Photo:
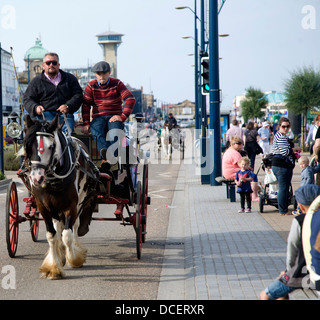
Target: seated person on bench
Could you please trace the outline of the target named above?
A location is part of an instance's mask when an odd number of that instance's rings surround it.
[[[230,141],[230,146],[225,152],[222,159],[222,173],[224,178],[234,180],[237,172],[240,168],[238,162],[242,156],[241,154],[243,151],[243,140],[238,136],[233,136]],[[252,196],[252,201],[255,202],[259,201],[258,193],[258,182],[257,175],[253,174],[254,178],[251,183],[251,187],[253,191]]]
[[[238,162],[241,158],[240,150],[244,149],[243,148],[243,140],[238,136],[233,136],[230,142],[230,146],[225,152],[222,159],[222,173],[224,178],[227,179],[235,179],[236,173],[240,168],[238,164]]]

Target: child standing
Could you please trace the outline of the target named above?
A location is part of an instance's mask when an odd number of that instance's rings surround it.
[[[301,169],[302,169],[301,174],[301,186],[308,184],[315,184],[314,174],[320,172],[320,163],[316,166],[318,167],[313,168],[309,166],[309,160],[307,156],[301,156],[298,161],[298,163]]]
[[[236,192],[240,194],[241,204],[241,208],[238,212],[240,213],[245,212],[251,212],[251,194],[253,191],[251,187],[251,183],[250,183],[253,179],[253,175],[251,171],[249,169],[250,162],[249,158],[245,157],[242,157],[238,162],[238,164],[240,168],[236,173],[235,181],[238,187]],[[247,203],[247,208],[245,211],[245,200]]]

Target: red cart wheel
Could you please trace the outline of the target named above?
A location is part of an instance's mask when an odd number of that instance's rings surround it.
[[[7,247],[8,253],[11,258],[14,258],[16,253],[18,243],[19,221],[19,210],[17,190],[15,182],[11,182],[8,187],[6,202],[6,237]]]
[[[37,242],[38,238],[39,230],[39,222],[38,217],[39,219],[39,214],[35,214],[35,220],[30,220],[30,229],[32,240],[35,242]]]
[[[146,160],[143,167],[142,190],[142,200],[141,205],[142,225],[142,241],[144,244],[146,236],[147,212],[147,207],[149,203],[150,205],[150,199],[148,196],[148,165],[147,160]]]
[[[30,203],[28,202],[31,206],[29,210],[32,212],[34,208],[35,210],[35,211],[31,220],[29,220],[30,225],[30,229],[31,235],[33,241],[36,242],[38,241],[39,227],[39,213],[36,209],[36,205],[34,197],[29,193],[29,197],[28,201],[32,202]]]
[[[142,238],[142,234],[141,215],[141,182],[139,181],[137,182],[136,201],[136,205],[135,220],[135,224],[134,226],[136,234],[136,242],[137,258],[140,259],[141,257],[141,252],[142,248],[141,246]]]

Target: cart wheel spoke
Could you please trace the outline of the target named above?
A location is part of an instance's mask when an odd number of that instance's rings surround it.
[[[38,217],[39,219],[39,215],[37,212],[34,217],[35,218],[34,220],[30,220],[30,229],[32,240],[37,243],[39,231],[39,222]]]
[[[136,211],[135,213],[136,217],[135,221],[136,221],[134,228],[135,226],[136,238],[136,242],[137,258],[140,259],[141,257],[141,251],[142,247],[141,246],[142,238],[142,234],[141,215],[141,202],[142,198],[141,189],[141,182],[139,181],[138,180],[137,185],[136,194],[137,192],[136,199]]]
[[[8,187],[6,202],[6,237],[7,247],[8,253],[10,257],[14,258],[16,253],[18,242],[19,220],[19,212],[18,201],[17,190],[15,182],[11,182]]]
[[[148,165],[147,160],[146,160],[143,167],[142,190],[142,200],[141,205],[142,225],[142,243],[146,242],[145,241],[146,235],[147,215],[147,206],[149,201],[148,194]]]

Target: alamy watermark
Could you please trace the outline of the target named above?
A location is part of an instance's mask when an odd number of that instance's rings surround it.
[[[2,267],[1,274],[0,276],[2,276],[1,285],[2,289],[8,290],[11,289],[13,290],[16,289],[16,272],[14,266],[10,265],[6,265]]]
[[[15,29],[16,29],[16,11],[15,6],[6,4],[1,7],[0,8],[0,12],[1,28],[6,30]]]
[[[16,29],[16,10],[15,6],[8,4],[7,4],[0,7],[0,11],[1,17],[0,15],[2,29],[10,30],[11,29]],[[316,29],[316,10],[314,6],[312,5],[306,5],[302,7],[301,13],[303,16],[301,23],[302,28],[306,30],[312,29]]]
[[[303,16],[301,23],[302,28],[306,30],[312,30],[316,29],[316,10],[314,6],[310,5],[305,5],[304,7],[303,5],[301,12]]]
[[[120,163],[127,163],[134,166],[137,162],[137,151],[139,159],[148,159],[149,163],[157,165],[166,164],[178,164],[183,163],[188,165],[195,164],[197,175],[203,174],[208,175],[212,173],[214,168],[213,159],[214,142],[213,139],[213,130],[208,130],[206,139],[195,139],[201,136],[201,130],[192,129],[186,128],[180,131],[179,129],[173,129],[167,134],[165,134],[165,129],[162,129],[163,133],[159,137],[154,130],[145,129],[140,131],[135,128],[130,131],[129,138],[123,139],[123,131],[119,129],[115,129],[109,130],[105,140],[111,143],[106,153],[106,158],[112,164],[116,163],[120,156]],[[140,140],[140,147],[137,148],[136,140]],[[121,145],[112,141],[122,141]]]

